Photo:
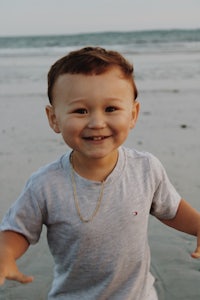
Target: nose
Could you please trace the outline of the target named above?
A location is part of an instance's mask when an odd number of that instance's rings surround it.
[[[93,129],[97,129],[104,128],[106,124],[105,119],[105,118],[101,112],[94,112],[90,114],[88,124],[88,128]]]

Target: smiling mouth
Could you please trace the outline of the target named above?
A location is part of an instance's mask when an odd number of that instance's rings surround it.
[[[84,139],[94,141],[100,141],[105,139],[109,137],[106,136],[92,136],[88,137],[84,137]]]

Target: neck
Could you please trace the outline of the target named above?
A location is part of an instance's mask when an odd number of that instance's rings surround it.
[[[78,153],[75,151],[72,152],[71,157],[71,162],[74,169],[79,175],[87,179],[97,181],[104,181],[112,171],[114,168],[117,162],[118,158],[118,150],[115,150],[110,156],[103,158],[98,159],[84,158]]]

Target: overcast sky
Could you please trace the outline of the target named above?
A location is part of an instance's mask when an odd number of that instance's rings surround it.
[[[125,31],[151,29],[194,28],[200,28],[200,0],[97,0],[6,0],[0,0],[0,36],[25,35],[62,34],[68,34],[89,32],[110,31]]]

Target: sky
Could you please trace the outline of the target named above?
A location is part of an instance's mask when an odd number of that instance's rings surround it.
[[[161,29],[174,29],[178,28],[182,29],[200,28],[200,0],[97,0],[12,0],[0,0],[0,36],[9,36],[65,34],[84,33],[106,31],[123,31]]]

